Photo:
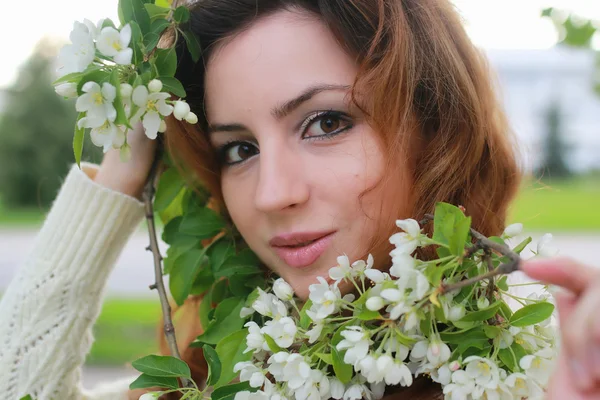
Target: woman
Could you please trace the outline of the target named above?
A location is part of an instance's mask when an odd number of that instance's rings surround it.
[[[503,232],[506,210],[517,189],[519,178],[506,120],[495,97],[485,61],[469,41],[451,4],[445,0],[203,0],[191,6],[191,25],[203,48],[202,61],[194,63],[180,50],[177,77],[184,84],[192,110],[201,118],[197,127],[169,120],[167,147],[210,188],[249,245],[267,267],[291,283],[298,295],[306,299],[309,285],[329,270],[341,252],[355,260],[374,253],[378,268],[385,268],[395,220],[430,213],[438,200],[464,205],[476,229],[489,236]],[[115,151],[108,151],[100,167],[83,163],[84,173],[73,166],[37,239],[33,253],[5,294],[0,305],[0,385],[4,398],[16,399],[28,392],[38,399],[138,399],[142,392],[126,390],[132,377],[86,394],[78,386],[80,367],[91,344],[90,330],[96,318],[108,274],[124,244],[144,214],[139,197],[152,159],[155,143],[146,139],[139,128],[128,136],[134,153],[131,162],[121,164]],[[573,294],[558,298],[564,338],[561,362],[548,397],[560,399],[591,399],[600,397],[600,371],[591,363],[600,359],[588,350],[600,348],[598,323],[593,320],[594,308],[600,306],[598,271],[566,260],[551,260],[523,266],[531,277],[567,287]],[[388,398],[443,398],[439,389],[423,378],[408,390],[389,391]],[[184,348],[199,332],[194,309],[177,329]],[[183,352],[198,381],[204,376],[201,357],[191,348]],[[185,307],[197,307],[199,299],[191,299]]]

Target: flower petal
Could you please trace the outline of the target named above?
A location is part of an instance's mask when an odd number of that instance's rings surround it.
[[[129,46],[129,44],[131,40],[132,32],[130,24],[128,23],[122,28],[120,32],[120,36],[121,44],[124,46]]]
[[[142,107],[145,111],[146,105],[146,103],[148,99],[148,90],[144,85],[140,85],[135,88],[132,95],[132,99],[135,104],[139,107]]]
[[[161,120],[159,114],[153,111],[149,111],[143,118],[143,128],[144,126],[146,136],[150,139],[156,139],[158,130]]]
[[[133,51],[132,49],[128,47],[119,52],[113,58],[113,59],[117,64],[124,65],[129,65],[132,63]]]

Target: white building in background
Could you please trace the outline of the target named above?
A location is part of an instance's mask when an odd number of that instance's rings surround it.
[[[593,169],[600,169],[600,94],[594,92],[596,54],[591,51],[559,47],[546,50],[503,50],[487,51],[491,65],[498,75],[501,94],[512,126],[518,138],[525,168],[529,170],[536,167],[542,160],[542,151],[543,141],[547,133],[546,112],[551,103],[555,101],[559,103],[561,110],[561,133],[565,141],[570,147],[568,160],[571,167],[578,171]]]

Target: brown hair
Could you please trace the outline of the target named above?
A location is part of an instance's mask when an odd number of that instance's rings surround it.
[[[511,133],[504,113],[494,91],[494,83],[485,58],[466,35],[458,14],[448,0],[202,0],[191,4],[190,28],[198,37],[203,51],[201,62],[194,63],[185,49],[183,40],[178,40],[177,47],[179,63],[176,76],[184,85],[191,108],[200,118],[197,126],[170,119],[166,139],[167,149],[210,190],[214,198],[224,207],[220,186],[220,169],[205,132],[207,125],[204,115],[204,80],[205,66],[216,44],[247,28],[259,18],[284,9],[302,9],[314,14],[326,24],[346,51],[357,60],[359,71],[353,87],[352,99],[365,113],[371,126],[380,133],[388,172],[379,184],[400,189],[395,179],[400,175],[400,157],[410,157],[412,180],[412,209],[407,216],[404,204],[381,207],[381,233],[373,239],[370,247],[376,258],[389,252],[388,237],[397,230],[394,221],[399,218],[418,218],[433,211],[436,203],[442,201],[464,206],[474,228],[488,236],[499,234],[504,228],[507,208],[517,189],[520,180]],[[189,319],[180,320],[177,336],[184,337],[183,348],[200,332],[195,311]],[[201,354],[192,348],[183,352],[186,361],[197,368],[194,378],[201,381],[205,370]],[[439,386],[419,383],[409,390],[431,400],[440,395]],[[197,310],[198,298],[190,300],[182,309]],[[431,226],[425,226],[425,232],[431,233]],[[424,251],[420,257],[432,256]]]

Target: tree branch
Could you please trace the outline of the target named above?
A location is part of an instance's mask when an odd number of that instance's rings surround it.
[[[509,261],[498,266],[497,268],[489,270],[487,273],[452,284],[448,285],[442,284],[438,290],[439,295],[452,291],[457,290],[483,280],[487,279],[491,279],[496,276],[504,274],[509,274],[519,269],[520,261],[520,256],[505,245],[492,241],[472,228],[470,228],[470,232],[473,237],[477,239],[477,243],[467,250],[465,255],[471,255],[478,250],[482,249],[486,252],[493,250],[508,258]],[[433,214],[425,214],[425,218],[421,222],[426,223],[434,220]]]
[[[148,226],[150,245],[145,249],[152,252],[154,261],[155,283],[150,285],[150,289],[157,289],[161,304],[164,323],[163,330],[172,356],[181,359],[176,340],[175,331],[171,316],[171,309],[163,280],[162,265],[163,258],[160,253],[157,236],[154,218],[153,201],[160,173],[161,161],[164,150],[162,140],[158,139],[154,159],[142,195],[145,207],[145,215]],[[190,387],[191,383],[185,378],[181,378],[183,387]]]

